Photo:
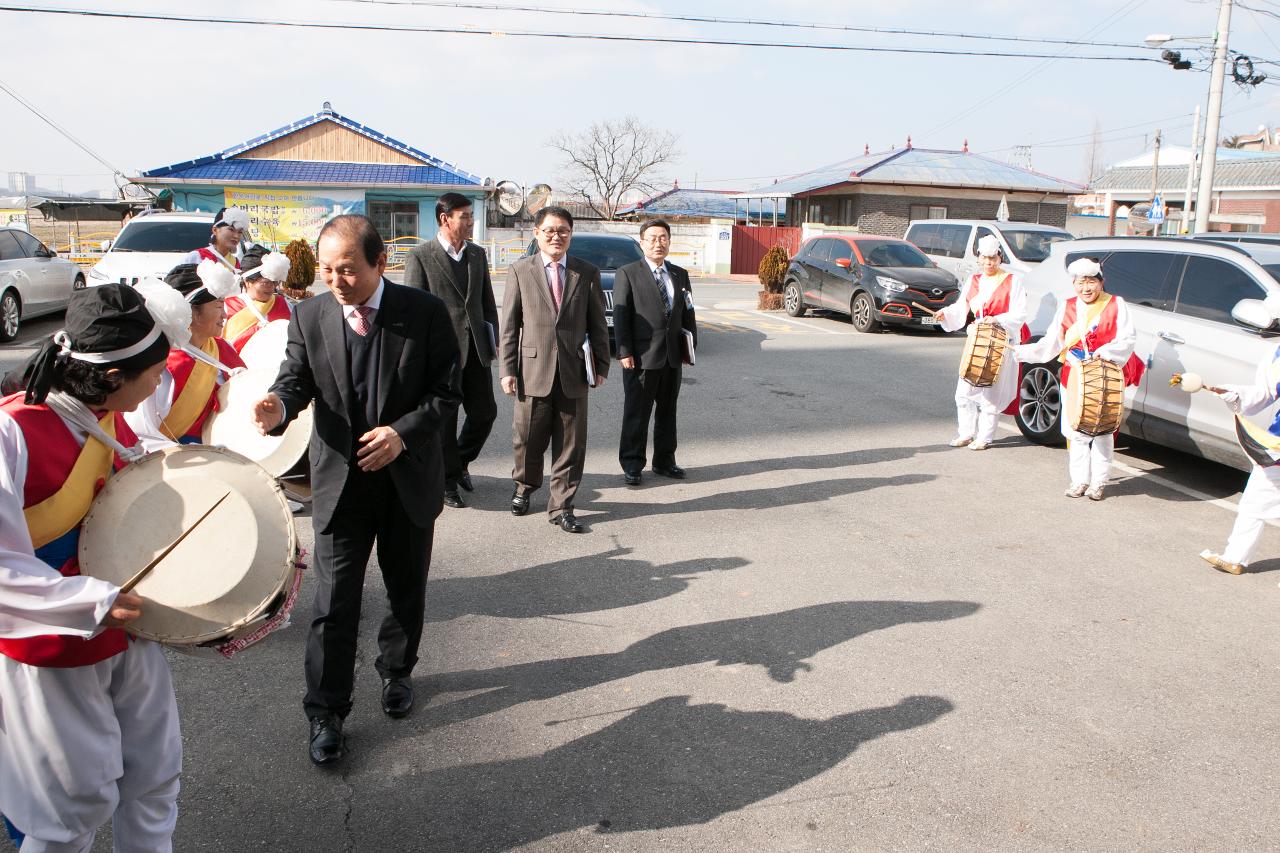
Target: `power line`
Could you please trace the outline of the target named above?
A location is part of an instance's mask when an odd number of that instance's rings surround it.
[[[496,30],[467,27],[431,26],[260,19],[229,17],[204,17],[96,10],[48,8],[2,4],[0,11],[23,12],[96,18],[199,24],[220,24],[351,31],[426,33],[458,35],[501,36],[548,39],[772,48],[865,53],[1038,59],[1061,58],[1059,54],[1051,54],[923,48],[782,42],[590,33]],[[1075,55],[1066,59],[1115,62],[1161,62],[1158,58],[1141,56]]]
[[[918,30],[905,28],[860,26],[819,22],[791,21],[682,14],[639,12],[620,10],[600,10],[524,5],[507,5],[492,3],[460,2],[453,0],[326,0],[332,2],[380,6],[443,8],[509,12],[528,12],[540,14],[639,19],[692,23],[720,24],[896,35],[905,35],[1030,43],[1071,45],[1096,47],[1147,48],[1143,45],[1118,42],[1104,42],[943,31]]]
[[[16,101],[98,162],[109,169],[114,176],[125,178],[124,173],[90,148],[3,81],[0,79],[0,89],[9,95]]]

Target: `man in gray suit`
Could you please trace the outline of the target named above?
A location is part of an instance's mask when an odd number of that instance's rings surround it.
[[[582,476],[586,453],[588,389],[603,386],[610,362],[604,298],[598,269],[586,261],[568,256],[573,226],[573,216],[562,207],[546,207],[538,211],[534,221],[538,251],[511,264],[505,289],[500,349],[500,378],[503,393],[517,396],[514,417],[514,490],[511,505],[513,515],[522,516],[529,512],[530,496],[543,482],[543,457],[550,442],[553,458],[548,512],[551,522],[567,532],[581,533],[584,529],[574,516],[574,498]],[[589,384],[588,372],[594,377],[594,385]]]
[[[481,453],[497,415],[490,365],[496,356],[498,316],[485,250],[470,242],[474,225],[472,200],[458,193],[450,192],[442,194],[435,207],[438,230],[436,237],[416,247],[405,261],[404,284],[437,295],[446,305],[461,352],[460,380],[465,420],[459,434],[456,409],[448,412],[440,427],[445,476],[443,502],[458,509],[466,505],[457,489],[474,490],[468,467]]]

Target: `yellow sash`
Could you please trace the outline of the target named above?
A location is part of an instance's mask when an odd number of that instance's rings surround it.
[[[215,386],[217,369],[197,359],[194,364],[186,382],[181,391],[174,400],[169,412],[162,424],[166,435],[177,441],[187,434],[198,418],[204,411],[209,402]],[[219,354],[216,338],[210,338],[201,349],[211,357],[217,359]]]
[[[114,451],[95,437],[89,436],[81,450],[69,475],[58,491],[39,503],[24,509],[24,514],[34,547],[39,548],[61,537],[76,527],[88,512],[94,497],[96,484],[111,474]],[[102,429],[111,437],[115,436],[115,413],[109,413],[99,422]]]
[[[248,306],[248,298],[245,294],[246,306],[226,321],[223,333],[223,338],[229,341],[234,341],[244,332],[258,322],[258,318]],[[269,313],[274,306],[277,297],[273,295],[267,302],[259,302],[254,299],[254,303],[264,317],[269,317]]]
[[[1070,349],[1083,339],[1082,330],[1085,334],[1100,316],[1111,300],[1111,295],[1103,293],[1091,304],[1087,306],[1086,316],[1082,325],[1078,312],[1075,321],[1064,335],[1064,344],[1060,359],[1064,361]],[[1077,298],[1077,312],[1081,303]]]

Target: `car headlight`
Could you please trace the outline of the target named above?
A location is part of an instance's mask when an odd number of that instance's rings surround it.
[[[887,290],[896,293],[901,293],[907,291],[907,285],[895,279],[884,276],[877,276],[877,280],[880,285]]]
[[[88,275],[90,278],[101,281],[110,281],[109,277],[104,273],[100,271],[97,267],[94,267],[89,270]]]

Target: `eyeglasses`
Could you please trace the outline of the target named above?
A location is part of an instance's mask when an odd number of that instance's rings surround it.
[[[548,237],[558,236],[565,237],[570,236],[572,232],[572,229],[567,227],[562,227],[560,228],[545,228],[539,229],[541,233]]]
[[[657,235],[652,235],[642,238],[642,242],[651,243],[671,243],[671,237],[666,234],[659,234]]]

